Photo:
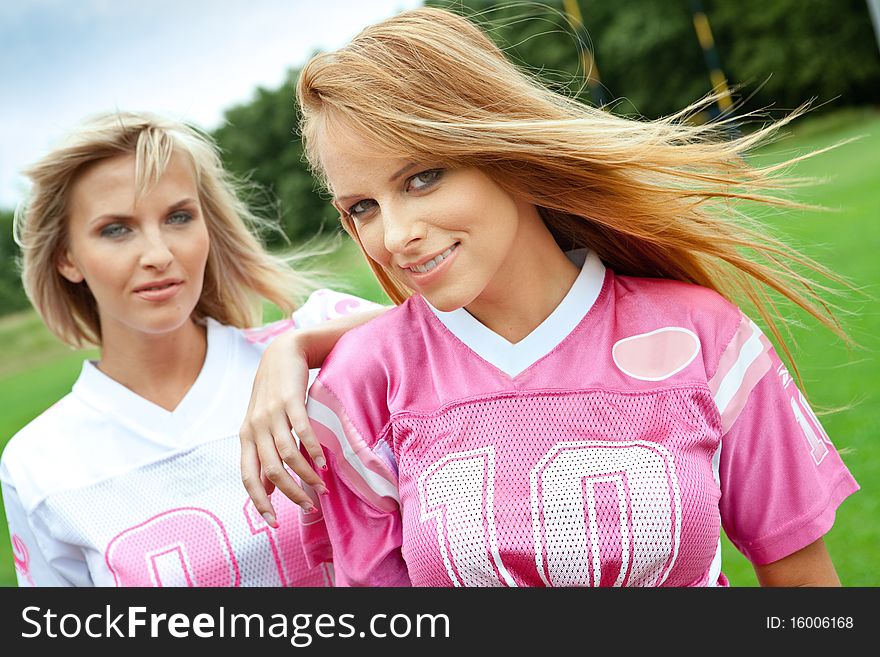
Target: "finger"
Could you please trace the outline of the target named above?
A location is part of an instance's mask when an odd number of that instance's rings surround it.
[[[317,475],[301,452],[296,440],[285,420],[280,420],[273,427],[273,435],[278,453],[281,458],[302,481],[320,491],[324,486],[321,478]]]
[[[257,510],[270,526],[274,528],[278,527],[275,512],[269,497],[271,493],[264,484],[257,450],[250,440],[242,438],[241,445],[241,478],[244,486]]]
[[[287,415],[294,435],[298,438],[300,443],[305,449],[317,469],[327,470],[326,460],[321,446],[313,430],[304,404],[294,404],[289,404],[286,408]],[[312,482],[306,479],[307,483]]]
[[[267,433],[257,440],[256,447],[265,477],[287,497],[302,508],[305,513],[311,513],[315,508],[310,499],[287,470],[280,458],[271,436]],[[296,464],[298,469],[303,469],[303,466],[307,466],[303,457],[297,453],[301,463],[297,464],[295,459],[290,459]]]
[[[271,496],[275,489],[275,485],[267,479],[261,468],[260,476],[261,482],[265,490],[267,495]]]

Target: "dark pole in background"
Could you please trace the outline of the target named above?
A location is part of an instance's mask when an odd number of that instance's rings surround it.
[[[693,18],[693,22],[697,36],[703,51],[706,64],[709,70],[713,93],[719,95],[717,101],[718,113],[722,115],[730,111],[733,106],[725,76],[722,71],[719,57],[715,45],[708,18],[703,10],[701,0],[690,0],[690,6]]]
[[[589,41],[588,34],[584,25],[578,2],[577,0],[563,0],[563,5],[569,22],[574,30],[577,40],[577,45],[589,89],[594,100],[600,108],[605,106],[607,101],[605,91],[601,83],[598,69],[588,45]]]

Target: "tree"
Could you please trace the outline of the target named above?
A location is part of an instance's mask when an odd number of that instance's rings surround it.
[[[338,214],[329,203],[327,195],[321,193],[304,160],[302,143],[295,131],[299,119],[293,96],[298,71],[294,70],[290,74],[286,83],[276,90],[258,89],[252,102],[232,108],[226,112],[224,125],[212,133],[221,148],[225,165],[233,172],[248,179],[264,191],[262,199],[258,193],[251,201],[265,214],[276,215],[285,234],[294,242],[307,239],[321,230],[338,225]],[[278,237],[269,236],[269,244],[280,245]]]
[[[710,21],[722,67],[729,83],[742,86],[747,109],[772,106],[790,109],[815,96],[819,102],[834,101],[830,107],[880,102],[880,62],[865,1],[861,0],[704,0],[703,5]],[[712,91],[687,0],[578,0],[601,78],[610,97],[620,99],[613,111],[653,118],[673,113]],[[428,0],[428,5],[452,8],[489,26],[491,36],[531,70],[543,73],[554,70],[577,75],[578,52],[570,28],[566,25],[562,0],[546,0],[542,6],[489,0]],[[577,89],[576,80],[568,89]]]
[[[22,286],[17,262],[20,255],[20,250],[13,238],[13,213],[8,211],[0,211],[0,308],[4,314],[27,308],[29,303]]]
[[[735,3],[707,0],[706,9],[710,14],[717,44],[725,61],[725,72],[735,81],[753,89],[761,85],[752,105],[792,108],[814,97],[821,103],[831,101],[830,107],[880,102],[880,61],[866,3],[861,0],[741,0]]]

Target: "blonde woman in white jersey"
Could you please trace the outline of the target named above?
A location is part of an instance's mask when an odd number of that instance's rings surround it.
[[[303,400],[308,368],[318,366],[340,333],[374,315],[368,302],[327,290],[318,290],[286,320],[255,330],[264,299],[292,312],[310,282],[293,271],[286,259],[268,254],[252,232],[265,224],[241,202],[213,144],[203,135],[181,123],[142,113],[112,113],[93,118],[27,171],[34,187],[15,220],[23,255],[23,283],[30,299],[49,329],[70,346],[98,345],[100,360],[86,363],[71,392],[15,435],[3,451],[0,478],[19,584],[23,586],[332,586],[332,568],[306,566],[298,532],[300,507],[275,494],[276,516],[262,518],[242,490],[236,474],[238,461],[257,458],[255,452],[240,451],[238,434],[261,353],[274,336],[297,329],[287,343],[294,352],[291,388]],[[303,511],[311,510],[311,502],[302,498]]]

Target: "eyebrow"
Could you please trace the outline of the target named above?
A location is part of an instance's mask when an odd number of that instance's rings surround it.
[[[167,211],[171,212],[186,206],[193,206],[198,205],[198,200],[188,197],[185,198],[180,200],[170,206]]]
[[[172,204],[166,209],[166,213],[171,213],[184,207],[197,205],[197,200],[190,197],[186,197]],[[100,215],[92,219],[89,223],[94,224],[107,219],[112,220],[131,220],[133,215],[109,213]]]
[[[419,163],[415,161],[410,161],[391,176],[389,177],[388,182],[392,184],[411,170],[419,166]],[[339,197],[335,197],[335,202],[343,206],[352,199],[363,196],[359,194],[350,194]]]

